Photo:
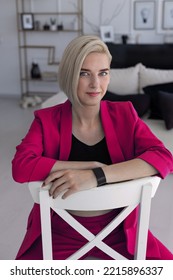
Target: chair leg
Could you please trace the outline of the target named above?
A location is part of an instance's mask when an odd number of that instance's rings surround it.
[[[135,255],[134,259],[139,260],[145,260],[146,258],[147,240],[148,236],[149,220],[150,216],[151,200],[152,188],[152,184],[150,183],[148,183],[144,185],[142,189],[142,194],[139,212],[139,217],[138,215],[139,220],[136,239],[137,238],[136,242],[137,246],[136,245]]]
[[[42,241],[43,255],[43,259],[46,260],[51,260],[53,259],[52,248],[52,243],[51,226],[50,207],[49,199],[50,199],[49,195],[47,190],[40,190],[40,211],[41,219],[42,237]]]

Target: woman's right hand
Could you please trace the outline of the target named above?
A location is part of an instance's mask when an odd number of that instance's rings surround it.
[[[62,193],[63,193],[62,199],[63,198],[64,199],[70,195],[76,192],[84,190],[93,188],[97,186],[97,183],[96,178],[94,174],[91,169],[83,170],[74,170],[70,169],[72,170],[64,170],[53,172],[46,178],[42,187],[44,187],[51,183],[51,186],[49,190],[49,194],[54,198],[55,198]]]

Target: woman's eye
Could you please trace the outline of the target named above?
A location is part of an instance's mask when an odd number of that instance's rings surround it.
[[[81,71],[80,74],[80,76],[88,76],[90,74],[87,72]]]
[[[104,71],[102,72],[100,72],[101,77],[102,76],[104,76],[108,75],[108,72]]]

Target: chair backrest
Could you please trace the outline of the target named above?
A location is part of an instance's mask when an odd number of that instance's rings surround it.
[[[110,255],[115,259],[125,259],[124,257],[106,245],[102,240],[116,227],[139,205],[140,207],[138,222],[138,231],[136,241],[136,248],[135,259],[145,259],[146,253],[147,236],[148,232],[150,211],[151,199],[155,194],[158,186],[160,182],[160,178],[156,176],[151,177],[147,177],[129,181],[106,185],[99,188],[95,188],[78,192],[63,200],[61,195],[54,199],[49,196],[48,190],[50,186],[42,187],[42,182],[33,182],[29,183],[29,189],[35,203],[40,203],[42,232],[43,252],[44,259],[52,259],[51,221],[50,216],[50,207],[67,222],[84,236],[89,241],[88,245],[84,246],[70,257],[69,259],[78,259],[88,251],[95,246],[99,247],[103,251]],[[102,232],[95,236],[95,241],[93,241],[94,236],[74,219],[66,210],[77,210],[84,211],[105,210],[112,209],[124,207],[122,211]]]

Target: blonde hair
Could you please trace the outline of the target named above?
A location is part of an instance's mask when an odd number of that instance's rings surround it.
[[[61,89],[67,96],[72,103],[76,100],[79,102],[77,95],[77,89],[80,72],[83,63],[87,55],[93,52],[102,53],[106,54],[110,63],[111,63],[112,57],[106,45],[99,37],[91,35],[84,35],[75,38],[69,43],[64,52],[59,66],[58,77],[59,85]]]

